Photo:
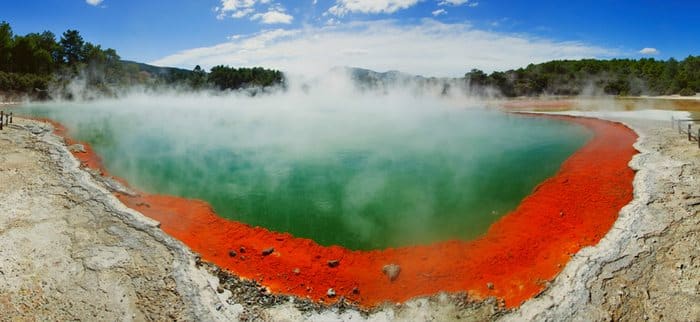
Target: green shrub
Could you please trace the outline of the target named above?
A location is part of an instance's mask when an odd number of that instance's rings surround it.
[[[690,88],[687,87],[683,89],[678,93],[682,96],[695,96],[696,94],[696,92]]]

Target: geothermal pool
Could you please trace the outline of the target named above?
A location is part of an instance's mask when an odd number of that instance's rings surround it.
[[[484,234],[490,225],[515,208],[539,183],[555,174],[564,160],[591,138],[591,132],[583,127],[559,120],[514,115],[477,108],[466,108],[434,100],[418,101],[359,99],[350,103],[323,101],[290,107],[283,99],[234,97],[166,97],[159,99],[112,100],[81,103],[54,103],[25,106],[26,113],[53,119],[65,125],[73,138],[89,143],[103,159],[104,165],[111,174],[125,179],[133,187],[146,192],[198,199],[209,202],[219,216],[248,224],[313,240],[321,245],[339,245],[349,249],[366,250],[425,244],[453,239],[470,240]]]

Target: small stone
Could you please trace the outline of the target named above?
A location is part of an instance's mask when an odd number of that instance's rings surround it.
[[[232,250],[230,250],[228,254],[229,254],[230,257],[236,257],[237,254],[236,251]]]
[[[395,264],[387,264],[389,265],[385,265],[382,269],[382,272],[388,277],[391,282],[395,281],[398,277],[400,273],[401,269],[399,265]]]
[[[267,256],[273,253],[274,252],[274,248],[272,247],[265,249],[262,251],[262,256]]]
[[[239,252],[241,253],[245,253],[246,252],[246,248],[242,246],[239,248]]]
[[[81,144],[74,144],[70,146],[69,147],[69,151],[75,153],[85,153],[86,151],[85,146]]]
[[[300,274],[300,270],[299,268],[295,268],[293,271],[294,275],[298,275]]]
[[[224,289],[220,286],[217,286],[217,293],[224,293]]]
[[[336,292],[335,291],[333,288],[329,288],[327,292],[327,296],[330,298],[332,298],[336,296]]]
[[[245,260],[246,258],[243,254],[240,258],[241,260]]]
[[[329,260],[327,263],[328,266],[332,268],[338,267],[340,263],[340,260]]]
[[[355,287],[352,289],[352,293],[355,294],[359,294],[360,292],[358,287]]]
[[[490,282],[487,283],[487,287],[489,290],[493,290],[494,288],[494,284]]]

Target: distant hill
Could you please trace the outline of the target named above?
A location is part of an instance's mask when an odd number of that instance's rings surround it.
[[[180,75],[186,78],[194,75],[194,72],[191,70],[173,67],[164,67],[156,66],[138,62],[126,60],[121,60],[121,62],[125,68],[134,68],[141,72],[146,72],[153,76],[160,77],[168,78],[172,75]]]
[[[464,94],[468,92],[468,88],[464,78],[434,77],[426,77],[419,75],[414,75],[398,71],[379,72],[367,69],[354,67],[336,67],[331,70],[331,73],[343,73],[348,75],[358,89],[365,91],[387,91],[391,89],[402,89],[417,94],[448,95],[456,92]]]

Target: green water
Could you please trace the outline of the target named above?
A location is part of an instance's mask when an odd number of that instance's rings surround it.
[[[564,160],[585,143],[591,134],[579,126],[552,120],[518,116],[484,110],[434,106],[405,108],[377,105],[372,108],[344,107],[303,109],[274,108],[278,101],[254,109],[220,100],[213,102],[216,107],[201,107],[208,104],[152,101],[40,105],[25,108],[31,114],[48,116],[66,124],[74,137],[91,143],[111,173],[126,179],[134,186],[146,191],[207,200],[220,216],[314,240],[323,245],[340,245],[353,249],[373,249],[426,243],[450,239],[472,239],[484,233],[489,225],[514,208],[539,183],[556,172]]]

